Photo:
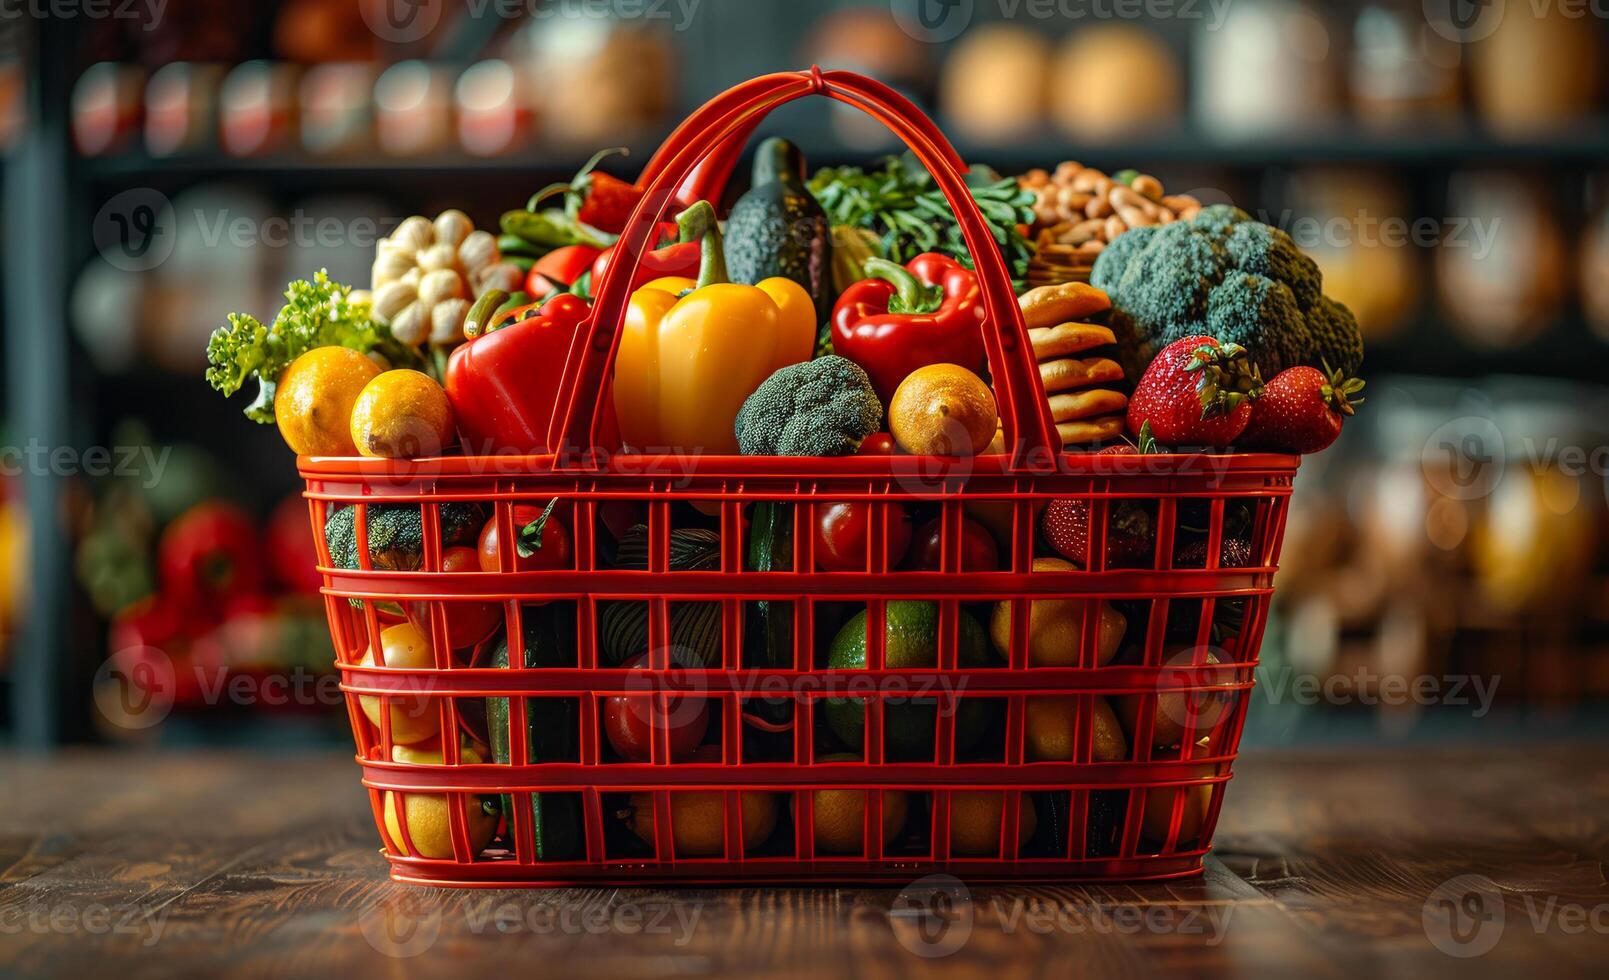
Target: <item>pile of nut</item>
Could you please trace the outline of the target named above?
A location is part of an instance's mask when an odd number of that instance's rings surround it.
[[[1035,240],[1037,252],[1028,270],[1029,285],[1044,285],[1067,281],[1087,281],[1091,265],[1106,244],[1130,228],[1188,220],[1198,212],[1202,202],[1189,195],[1166,195],[1158,178],[1128,169],[1112,176],[1070,160],[1059,164],[1053,173],[1037,167],[1018,177],[1018,185],[1036,194],[1035,221],[1029,236]]]
[[[464,321],[475,299],[491,288],[514,291],[524,279],[519,267],[502,261],[496,238],[487,230],[476,230],[465,213],[451,208],[432,220],[419,216],[408,217],[386,238],[379,240],[371,273],[371,299],[374,319],[389,326],[395,338],[404,343],[417,346],[427,340],[435,347],[450,347],[462,342]]]

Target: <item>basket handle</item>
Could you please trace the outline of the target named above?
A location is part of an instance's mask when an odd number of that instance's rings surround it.
[[[1053,466],[1058,443],[1021,312],[1005,262],[961,174],[968,168],[936,127],[913,103],[884,84],[854,73],[813,68],[807,71],[776,73],[749,80],[712,99],[678,126],[649,164],[644,195],[629,219],[619,241],[629,261],[611,263],[596,289],[594,311],[575,333],[567,362],[568,387],[561,395],[548,439],[565,462],[575,462],[596,444],[604,414],[604,380],[612,365],[636,267],[649,244],[650,235],[681,187],[697,185],[699,176],[716,176],[723,161],[736,160],[730,153],[776,106],[817,93],[863,110],[886,125],[904,141],[932,175],[953,209],[974,263],[985,308],[983,337],[1014,471],[1034,471]],[[698,169],[713,156],[715,169]]]

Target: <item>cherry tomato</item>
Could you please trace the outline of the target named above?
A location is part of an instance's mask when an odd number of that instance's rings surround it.
[[[570,245],[555,249],[537,260],[527,274],[525,291],[534,298],[544,297],[556,291],[552,283],[559,283],[566,287],[572,285],[590,268],[599,254],[599,249],[585,245]]]
[[[448,646],[454,650],[472,646],[489,637],[504,621],[502,607],[495,603],[480,603],[457,601],[444,601]],[[442,555],[442,572],[478,572],[482,570],[476,550],[468,547],[450,547]],[[428,601],[412,601],[407,606],[408,620],[427,636],[430,632],[431,624],[430,610],[433,603]]]
[[[513,520],[518,545],[513,565],[516,572],[572,568],[572,540],[569,528],[560,516],[557,508],[543,521],[544,507],[522,504],[514,507]],[[500,570],[498,521],[495,515],[487,522],[480,535],[478,548],[479,564],[482,571],[492,572]]]
[[[837,502],[818,506],[815,531],[815,564],[820,571],[863,571],[867,568],[869,521],[872,505],[867,502]],[[887,533],[888,549],[888,568],[896,567],[904,557],[911,540],[911,523],[903,508],[896,506],[889,508]]]
[[[874,455],[893,455],[896,451],[895,444],[891,434],[884,432],[878,432],[870,435],[862,441],[855,455],[869,456]]]
[[[996,571],[999,567],[998,547],[993,536],[983,524],[963,517],[961,528],[961,572],[979,572]],[[916,531],[910,555],[910,567],[920,570],[937,571],[941,569],[942,553],[942,520],[936,517]]]
[[[650,762],[651,745],[655,730],[667,728],[672,762],[687,761],[694,755],[705,735],[709,721],[708,700],[703,698],[671,698],[666,701],[663,717],[654,699],[642,696],[618,696],[605,699],[603,718],[604,732],[610,744],[619,755],[631,762]],[[647,655],[641,655],[625,664],[631,668],[643,668],[647,662]]]

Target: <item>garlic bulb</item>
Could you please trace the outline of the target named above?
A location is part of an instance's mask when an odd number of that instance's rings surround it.
[[[391,319],[390,326],[393,336],[402,343],[416,345],[425,340],[429,325],[426,315],[426,309],[419,301],[415,300],[408,304]]]
[[[445,300],[463,297],[466,291],[463,280],[457,272],[449,268],[443,268],[426,273],[421,280],[418,291],[418,296],[421,302],[432,307]]]
[[[427,338],[433,345],[448,347],[463,341],[463,322],[475,299],[492,287],[514,292],[523,284],[523,273],[517,266],[502,263],[495,236],[487,230],[476,230],[467,215],[456,209],[447,209],[431,220],[418,215],[405,218],[389,236],[379,240],[371,269],[372,311],[377,322],[389,325],[396,339],[407,344],[422,344]]]
[[[462,331],[467,314],[471,308],[469,300],[462,298],[455,298],[441,301],[432,307],[430,332],[429,337],[431,343],[440,346],[447,346],[463,339]]]
[[[392,280],[377,287],[373,294],[372,313],[375,319],[383,324],[391,324],[395,317],[407,306],[416,300],[418,293],[413,285],[402,280]]]
[[[468,217],[461,210],[449,209],[438,215],[433,223],[434,241],[456,247],[474,230]]]

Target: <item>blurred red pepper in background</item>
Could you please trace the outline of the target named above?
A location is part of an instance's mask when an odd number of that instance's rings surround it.
[[[601,231],[617,234],[623,230],[630,215],[645,192],[634,184],[595,169],[604,158],[615,153],[627,153],[624,147],[599,150],[570,182],[551,185],[537,192],[528,202],[527,209],[534,211],[540,202],[556,194],[562,194],[565,199],[565,211],[571,217]]]
[[[260,593],[264,583],[264,564],[255,522],[235,505],[215,500],[197,504],[168,525],[162,534],[156,551],[160,593],[183,608],[205,618],[219,619],[232,598]]]

